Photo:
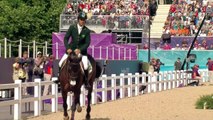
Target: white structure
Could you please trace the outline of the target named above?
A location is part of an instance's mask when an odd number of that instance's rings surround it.
[[[122,74],[118,76],[114,74],[110,76],[103,75],[98,79],[100,80],[93,85],[94,89],[92,95],[92,104],[96,104],[99,102],[105,102],[115,100],[119,98],[120,99],[127,97],[137,96],[145,92],[150,93],[159,92],[165,90],[173,89],[178,87],[181,85],[187,85],[188,81],[191,77],[191,74],[189,74],[184,71],[170,71],[168,72],[162,72],[159,74],[155,73],[154,75],[142,73],[144,74],[135,73],[134,75],[130,73],[126,75]],[[58,91],[58,85],[53,82],[44,82],[39,79],[35,79],[34,82],[25,83],[21,83],[21,80],[16,80],[14,84],[0,84],[0,90],[5,89],[14,89],[15,93],[14,100],[4,101],[0,102],[0,107],[3,106],[14,105],[14,120],[21,120],[21,104],[28,102],[34,102],[34,116],[38,116],[41,115],[41,106],[43,100],[47,99],[51,99],[51,112],[58,112],[58,97],[62,95]],[[28,98],[22,98],[22,94],[21,91],[22,87],[34,87],[34,97]],[[52,90],[51,95],[43,96],[41,94],[41,85],[51,85]],[[86,94],[84,87],[82,87],[80,96],[81,106],[86,106]],[[208,79],[208,71],[204,69],[201,73],[203,77],[203,82],[206,82]],[[72,94],[69,93],[67,98],[68,108],[69,110],[72,102]],[[140,90],[141,85],[147,86],[147,91]],[[97,101],[99,94],[99,97],[101,92],[101,101]],[[109,99],[108,96],[108,91],[111,91],[111,96]],[[99,82],[101,83],[101,87],[97,88]],[[52,81],[57,80],[57,78],[52,78]],[[111,84],[107,84],[107,81],[111,81]],[[146,82],[146,77],[148,77],[148,82]],[[117,94],[120,93],[120,95]]]

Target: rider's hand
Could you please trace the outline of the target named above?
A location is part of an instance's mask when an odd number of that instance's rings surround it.
[[[81,51],[79,50],[81,49],[75,49],[75,51],[74,51],[76,55],[79,55]]]
[[[67,53],[69,54],[73,51],[71,49],[67,49]]]

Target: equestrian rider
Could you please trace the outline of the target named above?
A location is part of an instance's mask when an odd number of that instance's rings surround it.
[[[87,17],[86,13],[82,12],[80,12],[78,16],[78,23],[70,26],[64,38],[64,44],[66,48],[66,51],[68,54],[75,51],[76,55],[80,55],[82,56],[82,60],[85,76],[85,88],[87,89],[91,87],[89,84],[88,79],[88,71],[89,61],[87,55],[87,48],[89,47],[90,43],[90,31],[85,25]],[[70,44],[69,41],[68,43],[70,36],[72,40]]]

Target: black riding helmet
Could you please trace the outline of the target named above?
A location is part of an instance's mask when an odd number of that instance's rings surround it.
[[[80,12],[78,16],[78,20],[81,19],[82,20],[86,20],[87,18],[87,14],[84,12]]]

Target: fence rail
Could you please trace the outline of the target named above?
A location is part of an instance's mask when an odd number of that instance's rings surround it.
[[[88,17],[86,25],[88,27],[92,30],[95,30],[95,32],[99,33],[103,31],[104,30],[141,30],[146,29],[145,24],[149,23],[147,22],[149,17],[146,15],[131,15],[133,16],[127,15],[93,15],[90,17]],[[77,17],[76,15],[62,14],[60,16],[60,23],[59,27],[60,31],[67,31],[70,25],[76,23],[77,23]]]
[[[34,59],[36,57],[36,53],[39,51],[40,51],[44,54],[42,55],[48,55],[48,51],[49,53],[51,51],[54,56],[55,54],[56,59],[58,59],[62,56],[58,53],[61,53],[62,50],[65,54],[65,50],[64,46],[63,48],[61,47],[65,45],[62,45],[57,42],[54,44],[49,44],[46,42],[45,42],[42,44],[35,41],[31,42],[25,42],[22,40],[17,40],[16,42],[18,43],[13,46],[12,47],[11,42],[15,42],[13,41],[11,41],[6,38],[2,40],[0,40],[0,57],[8,58],[13,57],[12,54],[13,51],[17,50],[18,52],[18,57],[22,57],[22,53],[24,49],[28,51],[28,58],[31,54]],[[119,48],[115,46],[109,47],[101,46],[97,47],[93,46],[89,46],[88,50],[95,59],[99,59],[124,60],[129,60],[138,59],[134,57],[136,56],[134,55],[138,52],[135,49],[131,48]],[[44,46],[41,48],[39,48],[39,46]],[[52,50],[52,48],[55,48],[55,50]],[[135,54],[133,54],[134,52]]]
[[[191,73],[187,73],[186,71],[168,71],[163,72],[151,74],[141,73],[143,74],[135,73],[136,74],[128,73],[127,75],[121,74],[117,76],[114,73],[110,76],[102,75],[95,83],[93,87],[92,98],[92,104],[96,104],[99,102],[105,102],[123,98],[128,97],[137,96],[141,93],[147,92],[148,93],[161,91],[173,89],[178,87],[181,85],[186,86],[190,81],[191,77]],[[13,105],[14,107],[14,120],[21,120],[21,104],[28,102],[34,102],[34,116],[38,116],[41,115],[42,100],[51,99],[51,112],[58,112],[58,97],[62,95],[58,91],[58,85],[53,82],[44,82],[39,79],[35,79],[34,82],[28,83],[21,83],[21,80],[16,80],[14,84],[0,84],[0,90],[7,89],[14,89],[14,100],[4,101],[0,102],[0,106],[4,106]],[[31,98],[23,98],[22,93],[22,88],[30,86],[34,86],[34,96]],[[44,85],[51,85],[51,94],[46,96],[41,96],[41,87]],[[81,106],[86,106],[86,92],[83,86],[80,95]],[[200,71],[203,77],[202,81],[205,82],[208,80],[208,72],[209,71],[205,70]],[[70,109],[72,104],[72,97],[73,95],[69,92],[67,100],[68,105],[68,109]],[[143,89],[141,91],[141,86],[147,86],[147,90]],[[52,81],[57,80],[57,78],[52,78]],[[97,100],[101,99],[101,101]]]

